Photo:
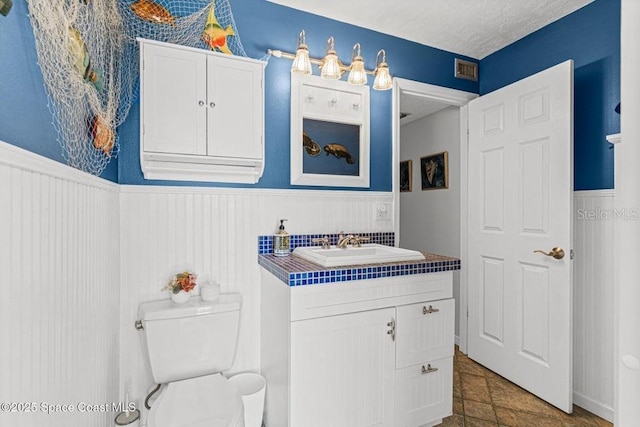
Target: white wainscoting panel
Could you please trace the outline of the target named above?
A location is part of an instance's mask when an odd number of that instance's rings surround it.
[[[574,404],[613,422],[614,406],[614,353],[615,349],[614,300],[614,244],[613,240],[614,222],[623,220],[615,210],[613,190],[599,190],[597,191],[575,191],[574,196],[574,207],[575,211],[574,232],[575,257],[574,262]]]
[[[168,298],[168,294],[160,291],[172,275],[188,267],[198,274],[200,281],[208,278],[221,284],[222,292],[239,292],[243,297],[239,340],[234,366],[229,373],[260,370],[260,268],[257,263],[257,236],[275,233],[281,217],[289,220],[285,224],[290,234],[353,232],[384,232],[393,230],[393,221],[376,221],[376,204],[382,202],[392,204],[393,193],[342,191],[268,190],[178,187],[122,186],[120,200],[121,232],[121,281],[122,285],[121,312],[121,382],[124,387],[131,387],[133,396],[139,399],[144,397],[153,383],[143,358],[139,334],[134,328],[139,304],[146,301]]]
[[[119,237],[118,186],[0,141],[0,271],[3,289],[0,295],[0,401],[21,404],[30,403],[28,407],[13,407],[20,411],[15,413],[0,412],[0,426],[23,427],[43,426],[54,427],[107,427],[113,425],[114,412],[83,412],[82,404],[101,405],[118,401],[119,343]],[[73,413],[57,412],[47,414],[42,405],[71,405]]]

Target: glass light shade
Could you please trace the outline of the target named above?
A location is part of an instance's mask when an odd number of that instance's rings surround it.
[[[309,52],[307,46],[303,44],[299,45],[297,50],[296,55],[291,68],[291,72],[297,74],[308,75],[312,74],[312,68],[309,56]]]
[[[376,71],[376,75],[373,86],[373,89],[378,90],[388,90],[392,88],[393,84],[392,78],[389,72],[389,69],[386,63],[382,62],[378,67]]]
[[[361,47],[359,43],[356,43],[353,48],[350,68],[350,72],[348,78],[348,83],[356,85],[363,85],[367,84],[367,77],[363,58],[361,55]]]
[[[373,86],[373,90],[388,90],[392,88],[393,84],[392,78],[389,72],[388,66],[386,62],[386,53],[383,49],[378,52],[376,57],[376,61],[375,78]]]
[[[321,77],[325,79],[335,80],[340,79],[341,75],[341,71],[339,62],[338,57],[335,50],[329,50],[325,56],[321,71]]]

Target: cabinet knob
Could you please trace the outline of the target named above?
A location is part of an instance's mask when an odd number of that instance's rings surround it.
[[[198,102],[198,105],[202,107],[203,106],[205,105],[205,102],[201,100],[201,101]]]
[[[337,97],[336,99],[335,97],[331,99],[331,103],[334,104],[336,104],[338,102]]]
[[[359,103],[353,103],[353,109],[355,110],[359,110]]]
[[[210,102],[209,106],[212,108],[214,108],[216,106],[215,102]]]
[[[439,312],[440,310],[436,308],[433,308],[430,304],[429,307],[423,306],[423,315]]]
[[[307,99],[310,101],[314,99],[314,97],[312,93],[310,93],[307,95]]]

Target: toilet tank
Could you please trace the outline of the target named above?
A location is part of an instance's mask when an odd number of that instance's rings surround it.
[[[143,344],[154,381],[158,383],[166,383],[220,372],[230,369],[234,360],[237,343],[240,310],[242,301],[241,294],[221,294],[218,300],[210,302],[202,301],[200,297],[192,297],[188,303],[176,304],[169,300],[142,303],[139,308],[139,315],[143,328]]]

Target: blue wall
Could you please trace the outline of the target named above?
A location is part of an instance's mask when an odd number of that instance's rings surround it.
[[[13,7],[8,16],[4,17],[0,15],[0,140],[66,164],[62,154],[62,149],[57,139],[57,135],[52,124],[52,117],[49,111],[42,75],[38,66],[33,31],[27,13],[27,2],[22,0],[13,1]],[[103,172],[102,177],[117,182],[117,159],[113,159]]]
[[[487,93],[524,77],[570,58],[575,60],[575,189],[613,188],[613,153],[603,137],[619,131],[619,116],[612,111],[620,98],[619,68],[620,0],[599,0],[495,53],[482,60],[480,66],[480,85],[451,77],[454,54],[273,4],[264,0],[231,0],[234,15],[246,52],[252,57],[260,59],[268,48],[295,51],[299,29],[305,28],[312,56],[323,56],[326,39],[329,35],[335,36],[337,50],[342,58],[348,59],[354,42],[361,42],[367,67],[372,69],[376,51],[386,49],[392,75],[471,92]],[[53,128],[37,60],[31,26],[27,17],[26,2],[17,0],[9,16],[0,18],[0,139],[64,163]],[[264,175],[255,187],[276,188],[292,188],[289,184],[289,143],[290,61],[272,57],[266,70],[265,136],[266,148],[266,165]],[[391,191],[391,93],[371,90],[371,190]],[[133,105],[129,119],[119,129],[121,154],[109,164],[102,177],[125,184],[187,185],[227,186],[219,184],[143,180],[139,163],[139,120],[138,105]]]
[[[596,1],[487,57],[480,62],[480,93],[485,94],[523,78],[569,59],[573,59],[575,64],[574,79],[574,185],[575,190],[609,189],[614,187],[614,164],[613,151],[605,136],[620,132],[620,116],[613,111],[620,100],[620,0],[596,0]]]
[[[336,42],[336,48],[341,58],[348,61],[354,44],[360,42],[367,67],[373,70],[376,53],[380,49],[385,49],[392,76],[405,78],[477,93],[478,83],[453,78],[452,73],[455,55],[451,53],[274,4],[263,0],[231,1],[233,13],[244,48],[250,57],[262,58],[268,48],[295,52],[298,34],[304,27],[311,56],[323,57],[327,37],[334,35]],[[265,171],[258,184],[251,187],[276,188],[319,188],[315,187],[290,186],[290,130],[290,73],[291,61],[272,57],[266,69],[265,136]],[[371,165],[370,190],[391,191],[392,187],[391,169],[392,143],[391,113],[392,103],[391,91],[380,92],[371,90],[370,138],[371,150]],[[122,149],[119,167],[119,181],[124,184],[193,185],[213,185],[206,183],[185,183],[161,181],[144,181],[139,164],[138,112],[134,111],[127,122],[121,126]],[[212,184],[218,186],[248,187],[246,185]]]
[[[307,30],[307,40],[312,56],[323,57],[327,37],[333,35],[336,39],[336,47],[342,59],[348,60],[353,44],[360,41],[368,69],[373,67],[376,53],[380,48],[385,48],[392,75],[477,93],[479,84],[452,78],[454,54],[277,5],[261,0],[231,0],[234,16],[243,44],[249,56],[261,59],[269,48],[295,51],[299,31],[303,28]],[[38,67],[32,30],[27,14],[26,1],[14,1],[14,8],[7,17],[0,16],[0,139],[64,163],[47,106],[42,77]],[[289,146],[290,60],[272,58],[266,70],[265,136],[266,150],[266,165],[264,174],[259,183],[251,187],[289,188]],[[391,191],[391,91],[379,92],[371,90],[371,190]],[[119,128],[121,150],[117,161],[113,160],[102,176],[126,184],[189,185],[204,185],[229,186],[222,184],[196,183],[143,180],[139,163],[139,116],[138,105],[133,105],[129,119]]]

